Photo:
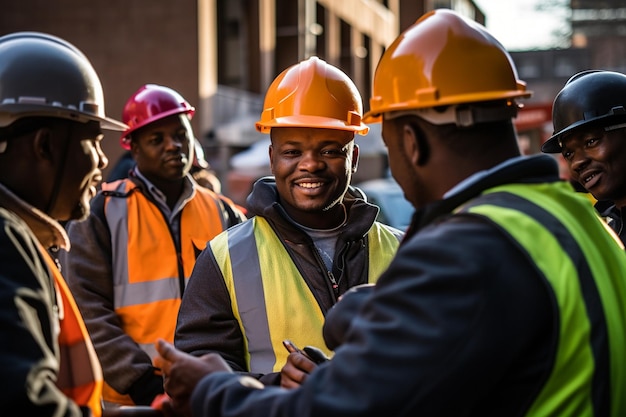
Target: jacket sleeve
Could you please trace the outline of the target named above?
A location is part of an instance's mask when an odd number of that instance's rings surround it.
[[[0,381],[0,415],[6,415],[12,412],[27,416],[77,416],[88,415],[88,410],[81,411],[78,406],[64,395],[55,384],[59,372],[58,343],[58,318],[56,314],[53,280],[26,226],[18,222],[5,221],[0,217],[0,281],[0,367],[2,374]]]
[[[114,302],[111,243],[108,227],[101,217],[103,212],[99,205],[103,203],[102,196],[97,196],[92,205],[92,212],[85,221],[69,223],[68,232],[72,246],[67,256],[65,273],[68,283],[83,317],[102,366],[105,381],[118,392],[131,395],[136,404],[148,405],[155,396],[163,391],[161,377],[155,374],[151,359],[124,331],[114,309]]]
[[[331,361],[319,366],[298,389],[288,391],[274,387],[259,389],[237,375],[218,373],[205,377],[197,386],[192,397],[194,415],[233,417],[319,415],[330,417],[392,415],[397,416],[516,415],[526,408],[549,373],[554,356],[555,312],[548,287],[526,256],[491,225],[474,222],[450,223],[415,234],[400,247],[396,257],[358,311]]]
[[[243,338],[239,323],[233,313],[230,297],[221,272],[214,258],[211,248],[208,244],[197,259],[192,273],[184,293],[179,311],[174,342],[177,348],[196,356],[211,352],[219,353],[235,371],[247,371]]]
[[[225,218],[226,229],[237,224],[241,223],[246,220],[245,208],[237,205],[230,199],[221,194],[216,194],[220,200],[222,205],[222,211]]]

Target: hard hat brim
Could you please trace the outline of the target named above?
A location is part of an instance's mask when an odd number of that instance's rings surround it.
[[[261,121],[257,121],[255,125],[256,129],[262,133],[270,133],[271,128],[276,127],[290,127],[313,128],[320,128],[350,131],[357,133],[361,135],[366,135],[369,131],[369,127],[362,122],[357,125],[351,125],[336,119],[313,116],[297,115],[299,116],[292,116],[280,117],[267,122]]]
[[[99,116],[94,114],[78,111],[71,110],[64,108],[56,108],[52,106],[37,106],[21,104],[16,104],[9,106],[4,105],[0,107],[0,127],[4,127],[9,125],[19,119],[27,117],[49,117],[66,119],[84,123],[91,121],[95,121],[100,123],[100,127],[104,130],[121,131],[128,129],[127,125],[112,118]]]

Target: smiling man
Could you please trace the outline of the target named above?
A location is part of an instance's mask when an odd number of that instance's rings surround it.
[[[281,370],[289,353],[281,342],[289,338],[299,346],[311,345],[324,348],[321,330],[326,312],[337,302],[339,296],[353,286],[375,281],[393,257],[402,233],[375,221],[379,210],[349,183],[358,165],[358,148],[354,140],[356,134],[366,135],[368,127],[361,122],[362,100],[358,90],[346,74],[314,56],[286,69],[273,81],[266,94],[263,113],[256,125],[258,130],[271,136],[269,153],[272,176],[257,180],[247,201],[249,213],[256,216],[213,239],[199,258],[181,305],[175,339],[176,346],[197,356],[216,351],[238,371],[250,373],[268,384],[278,384]],[[304,379],[306,371],[292,377]]]
[[[124,108],[123,119],[129,127],[121,136],[121,146],[130,150],[136,163],[128,178],[103,185],[103,190],[92,202],[92,215],[84,222],[71,224],[68,232],[74,247],[67,260],[68,281],[80,308],[102,364],[105,384],[104,397],[107,408],[122,404],[148,405],[163,389],[161,376],[151,362],[155,355],[153,344],[158,336],[173,341],[176,317],[181,298],[197,256],[209,240],[230,225],[240,222],[244,217],[233,216],[239,212],[230,201],[197,184],[189,173],[194,157],[194,136],[190,122],[195,110],[177,91],[160,85],[146,84],[129,98]]]
[[[572,180],[577,181],[598,200],[596,207],[622,241],[626,244],[626,233],[623,222],[623,211],[626,205],[626,75],[610,71],[587,70],[572,76],[555,98],[553,108],[554,133],[542,147],[542,151],[548,153],[561,153],[568,165]]]

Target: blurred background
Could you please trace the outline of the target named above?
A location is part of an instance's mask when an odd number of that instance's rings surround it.
[[[178,91],[197,109],[193,125],[208,160],[222,182],[222,192],[242,204],[254,180],[269,173],[266,135],[255,132],[254,124],[262,109],[264,92],[276,75],[289,66],[314,54],[341,68],[354,80],[362,95],[367,111],[373,72],[384,49],[400,33],[427,11],[438,8],[450,8],[487,26],[503,28],[509,39],[523,39],[543,27],[540,20],[522,22],[514,7],[521,4],[540,15],[550,15],[556,23],[550,32],[549,43],[508,48],[504,35],[500,39],[510,52],[522,79],[534,93],[516,119],[521,147],[526,154],[536,153],[551,133],[551,107],[554,96],[572,74],[583,69],[598,68],[626,71],[626,0],[562,0],[532,1],[494,0],[242,0],[24,0],[16,1],[2,0],[0,34],[27,30],[47,32],[72,42],[86,54],[100,76],[103,85],[108,115],[120,119],[124,102],[142,85],[148,83],[163,84]],[[369,135],[356,139],[361,148],[361,162],[353,182],[358,184],[388,176],[388,164],[378,125],[373,125]],[[104,147],[112,167],[123,152],[117,135],[108,132]]]

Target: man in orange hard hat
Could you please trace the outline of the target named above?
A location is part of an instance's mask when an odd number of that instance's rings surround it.
[[[217,354],[195,359],[162,341],[158,346],[167,391],[175,401],[187,402],[197,416],[317,416],[322,417],[437,416],[535,416],[626,415],[626,332],[626,257],[615,235],[608,232],[587,198],[573,192],[569,184],[559,179],[557,163],[548,155],[521,156],[513,123],[518,100],[529,95],[506,50],[484,27],[449,10],[439,9],[424,15],[386,49],[375,72],[370,111],[364,121],[380,120],[393,174],[417,212],[394,259],[347,325],[341,300],[326,318],[325,329],[341,331],[333,359],[311,371],[300,387],[289,391],[261,385],[231,372]]]
[[[257,180],[247,200],[250,220],[223,233],[211,241],[197,262],[179,313],[175,343],[181,349],[196,355],[211,351],[220,353],[236,370],[249,373],[269,384],[279,384],[280,370],[289,354],[282,342],[289,338],[298,346],[319,346],[329,355],[321,337],[324,316],[346,290],[356,285],[375,282],[395,253],[402,232],[375,221],[379,209],[366,201],[366,196],[349,184],[358,164],[358,149],[354,136],[367,133],[368,127],[361,122],[362,100],[354,84],[345,73],[315,56],[285,69],[272,83],[266,94],[263,112],[256,126],[259,131],[270,134],[269,158],[273,176]]]

